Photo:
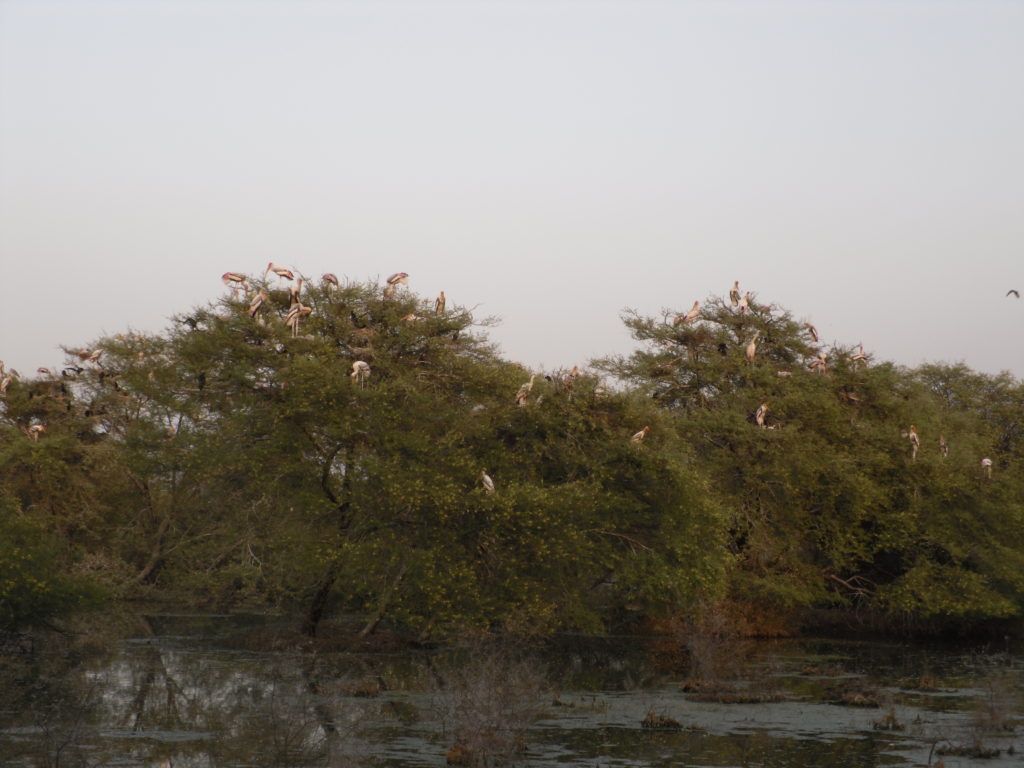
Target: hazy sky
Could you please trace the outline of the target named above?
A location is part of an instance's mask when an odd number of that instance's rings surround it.
[[[941,360],[1024,377],[1024,300],[1003,297],[1009,287],[1024,291],[1024,2],[857,2],[433,1],[125,0],[121,2],[0,0],[0,358],[25,373],[62,362],[57,344],[83,345],[105,333],[165,328],[169,316],[218,297],[222,271],[260,272],[271,259],[317,278],[325,270],[361,280],[407,271],[413,290],[503,318],[491,335],[510,359],[551,369],[634,348],[618,317],[626,306],[651,314],[726,292],[733,282],[817,325],[824,341],[863,345],[876,356],[908,365]]]

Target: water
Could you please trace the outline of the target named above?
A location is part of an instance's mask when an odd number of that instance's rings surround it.
[[[564,638],[542,649],[481,647],[348,653],[304,650],[268,619],[245,616],[164,615],[102,618],[82,635],[50,641],[0,658],[0,765],[7,767],[159,766],[164,760],[179,768],[263,766],[390,766],[445,766],[447,759],[475,758],[482,764],[606,768],[632,766],[761,766],[807,768],[946,765],[1023,766],[1019,711],[1024,676],[1024,656],[1004,649],[927,647],[869,642],[809,641],[740,642],[703,648],[704,682],[691,679],[674,640]]]

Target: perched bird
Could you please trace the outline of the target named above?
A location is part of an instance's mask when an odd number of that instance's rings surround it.
[[[421,321],[425,321],[427,319],[424,317],[418,316],[413,313],[409,313],[401,318],[402,321],[408,324]]]
[[[103,352],[101,349],[91,350],[81,349],[74,352],[80,361],[87,362],[98,363],[98,361]]]
[[[397,285],[408,285],[408,274],[403,272],[399,272],[391,275],[387,278],[384,290],[384,297],[389,299],[393,297],[397,289]]]
[[[948,456],[949,451],[949,447],[944,435],[940,435],[939,440],[939,449],[940,455],[944,458]]]
[[[562,386],[568,389],[572,389],[576,380],[580,374],[579,366],[575,365],[570,371],[562,375],[561,380]]]
[[[740,301],[739,282],[737,279],[734,283],[733,288],[729,292],[729,298],[733,307],[739,306]]]
[[[0,382],[0,394],[4,394],[7,390],[14,377],[12,374],[7,374]]]
[[[300,277],[294,285],[289,286],[289,297],[290,307],[293,307],[300,302],[300,296],[303,284],[303,278]]]
[[[251,318],[255,318],[260,309],[269,298],[267,293],[261,289],[252,300],[248,309],[248,314]]]
[[[808,331],[813,341],[816,343],[819,341],[819,336],[815,326],[810,323],[805,323],[804,326]]]
[[[222,275],[222,281],[236,293],[242,289],[247,295],[249,291],[245,274],[234,272],[227,272]]]
[[[639,431],[634,434],[631,438],[631,442],[639,444],[643,442],[643,441],[647,435],[651,430],[651,426],[645,426]]]
[[[816,359],[811,362],[809,367],[818,374],[828,374],[827,356],[828,357],[827,353],[823,351],[819,351]]]
[[[1012,295],[1019,299],[1020,298],[1020,294],[1018,290],[1014,289],[1011,289],[1007,292],[1006,297],[1008,297]]]
[[[325,273],[322,277],[322,281],[332,286],[336,289],[339,288],[339,281],[337,277],[334,273]]]
[[[495,486],[491,477],[487,474],[485,470],[482,470],[479,480],[485,492],[490,495],[495,493]]]
[[[986,474],[986,477],[991,478],[992,476],[992,469],[993,463],[991,459],[986,457],[981,460],[981,465]]]
[[[767,403],[762,403],[755,412],[755,420],[758,426],[764,428],[765,426],[765,420],[769,407]]]
[[[369,364],[363,361],[355,361],[352,365],[352,372],[350,375],[352,381],[358,383],[361,389],[363,387],[370,374],[370,368]]]
[[[36,372],[41,375],[50,377],[54,376],[52,372],[49,368],[45,367],[38,367]]]
[[[689,311],[684,315],[676,315],[673,325],[678,325],[680,322],[686,325],[690,324],[698,318],[700,302],[696,300]]]
[[[440,315],[445,312],[446,300],[445,294],[443,290],[442,290],[435,301],[434,308],[435,314]]]
[[[916,456],[920,446],[920,440],[914,425],[911,425],[907,434],[907,437],[911,444],[911,454],[912,461],[916,461]]]
[[[746,347],[745,356],[748,363],[752,363],[756,354],[756,343],[760,333],[758,329]]]
[[[298,335],[298,329],[301,318],[307,316],[313,312],[312,307],[306,306],[296,302],[289,310],[284,319],[285,325],[291,328],[293,337]]]
[[[42,433],[46,431],[46,426],[42,424],[35,424],[27,428],[26,433],[33,441],[37,441]]]
[[[751,296],[748,290],[739,300],[738,304],[740,313],[745,314],[749,311],[751,307],[750,298]]]
[[[284,280],[290,281],[294,279],[294,275],[292,271],[271,262],[268,265],[265,271],[264,276],[271,272],[277,275],[279,279],[278,283],[279,287],[282,285]]]
[[[851,356],[850,361],[854,363],[866,363],[866,355],[864,351],[863,344],[859,344],[857,353]]]
[[[526,406],[527,399],[531,391],[537,374],[532,374],[530,380],[521,385],[514,398],[514,401],[517,406],[522,407]]]

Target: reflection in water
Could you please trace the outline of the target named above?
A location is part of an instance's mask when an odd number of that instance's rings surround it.
[[[53,637],[0,656],[0,765],[18,767],[167,766],[205,768],[236,766],[443,766],[448,761],[485,765],[508,763],[536,766],[829,766],[934,765],[941,755],[946,767],[974,765],[981,750],[1000,752],[985,765],[1021,765],[1017,739],[1023,658],[1012,653],[968,653],[883,644],[796,641],[752,643],[724,678],[694,685],[672,649],[631,640],[564,639],[543,649],[509,649],[491,645],[426,652],[325,653],[279,643],[275,650],[252,650],[252,646],[270,647],[274,633],[251,617],[104,617],[94,630],[74,637]],[[642,729],[643,719],[672,727]]]

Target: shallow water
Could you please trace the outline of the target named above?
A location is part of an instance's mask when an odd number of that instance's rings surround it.
[[[505,757],[517,765],[583,768],[631,766],[762,766],[808,768],[946,765],[1023,766],[1024,754],[1019,707],[1024,679],[1024,656],[1006,649],[930,647],[866,642],[812,641],[743,642],[703,649],[704,686],[695,686],[673,640],[565,638],[543,649],[485,647],[374,653],[313,653],[288,646],[267,651],[270,620],[247,616],[164,615],[105,619],[92,632],[0,658],[0,754],[3,766],[159,766],[163,760],[183,768],[262,766],[443,766],[456,740],[465,741],[485,765]],[[986,759],[951,753],[971,748],[999,753]]]

